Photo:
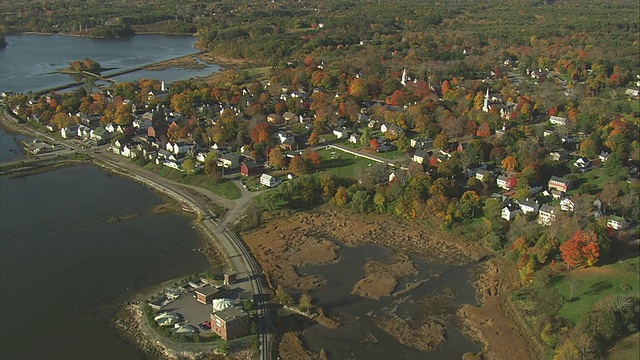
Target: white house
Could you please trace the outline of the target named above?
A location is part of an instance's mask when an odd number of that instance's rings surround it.
[[[610,153],[605,151],[602,151],[598,156],[599,160],[603,163],[604,163],[608,160]]]
[[[550,116],[549,120],[551,124],[561,126],[565,126],[567,123],[567,118],[558,116]]]
[[[514,204],[508,204],[502,208],[501,214],[501,218],[507,221],[512,221],[516,216],[519,211],[520,213],[520,208]]]
[[[524,199],[526,200],[519,201],[518,204],[521,210],[524,214],[534,214],[538,211],[539,207],[538,202],[527,199]]]
[[[218,166],[221,166],[228,169],[235,169],[239,167],[240,165],[239,158],[239,154],[229,153],[227,154],[220,154],[218,158]]]
[[[78,132],[78,126],[66,126],[68,127],[64,127],[60,130],[62,138],[66,139],[70,139],[76,136]]]
[[[578,158],[573,164],[576,167],[582,172],[584,172],[591,168],[591,164],[589,160],[583,157]]]
[[[111,122],[105,126],[105,130],[106,130],[111,133],[113,133],[115,132],[117,128],[117,124]]]
[[[619,230],[624,228],[627,226],[627,222],[624,218],[617,216],[610,216],[608,220],[607,221],[607,227],[611,228],[615,230]]]
[[[499,175],[496,180],[496,182],[497,186],[505,190],[510,190],[511,188],[510,179],[503,175]]]
[[[128,158],[133,158],[137,157],[137,153],[135,151],[136,147],[132,144],[125,144],[122,148],[121,155]]]
[[[271,188],[276,187],[281,181],[277,178],[268,174],[262,174],[260,178],[260,182],[261,184]]]
[[[481,181],[484,181],[490,178],[491,176],[491,172],[485,169],[479,169],[475,174],[475,178]]]
[[[574,203],[570,198],[565,198],[560,201],[560,207],[562,211],[573,212],[575,204]]]
[[[359,140],[355,134],[351,134],[349,138],[349,142],[352,143],[357,144]]]
[[[333,133],[338,139],[347,138],[348,138],[349,134],[347,129],[343,127],[341,127],[333,129]]]
[[[425,150],[421,149],[419,149],[415,151],[413,157],[412,156],[412,161],[417,163],[420,164],[424,164],[425,161],[428,157],[428,155]]]
[[[555,219],[555,213],[553,207],[550,206],[546,204],[545,204],[540,207],[537,223],[543,226],[547,226],[551,224]]]

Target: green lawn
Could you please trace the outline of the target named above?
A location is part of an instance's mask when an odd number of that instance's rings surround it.
[[[158,165],[151,162],[143,167],[164,177],[184,184],[196,186],[209,190],[218,195],[227,197],[225,198],[231,200],[239,199],[241,195],[240,189],[229,179],[224,179],[218,182],[211,181],[207,175],[201,173],[188,175],[187,174],[163,165]]]
[[[609,265],[574,270],[568,273],[554,277],[556,290],[563,296],[565,302],[559,311],[559,315],[575,324],[583,317],[593,309],[593,305],[609,295],[629,295],[638,297],[640,293],[640,287],[638,275],[638,270],[640,258],[637,257]],[[573,300],[567,301],[571,296],[571,287],[573,283]],[[631,287],[630,291],[622,288],[625,284]]]
[[[350,154],[341,151],[336,149],[329,149],[325,148],[319,151],[319,152],[322,157],[322,171],[327,171],[334,174],[339,177],[344,178],[354,178],[360,170],[376,163],[376,162]]]
[[[589,183],[595,186],[597,188],[593,191],[601,191],[602,187],[605,182],[616,182],[620,181],[617,178],[609,176],[603,168],[596,168],[586,172],[582,174],[578,174],[576,181],[574,183],[574,188],[567,193],[571,196],[579,193],[579,186],[585,183]]]

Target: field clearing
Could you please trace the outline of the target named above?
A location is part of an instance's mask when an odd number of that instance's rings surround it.
[[[325,148],[318,151],[322,157],[322,170],[334,174],[339,177],[344,178],[355,178],[359,171],[369,166],[373,166],[377,162],[354,155],[335,149],[329,149]]]
[[[594,304],[608,296],[616,296],[620,295],[640,297],[640,287],[638,269],[640,258],[637,257],[609,265],[574,270],[565,274],[556,276],[554,286],[566,301],[559,311],[559,315],[575,324],[593,309]]]

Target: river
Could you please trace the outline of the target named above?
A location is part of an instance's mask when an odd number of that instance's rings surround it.
[[[118,306],[140,291],[168,280],[206,269],[210,266],[204,255],[191,249],[201,247],[202,239],[189,227],[189,219],[175,214],[147,215],[120,222],[108,222],[110,216],[144,213],[162,202],[161,198],[140,184],[106,173],[97,167],[77,166],[21,178],[0,178],[0,310],[1,316],[0,359],[144,359],[144,355],[129,343],[121,339],[117,330],[110,325]]]
[[[29,92],[55,87],[73,82],[72,76],[58,73],[58,70],[66,68],[72,61],[90,58],[100,63],[103,68],[109,68],[113,71],[128,69],[198,52],[193,46],[197,38],[189,36],[170,36],[154,34],[139,35],[124,39],[97,39],[58,35],[46,35],[18,34],[20,35],[6,35],[7,47],[0,50],[0,91]],[[160,71],[141,70],[116,77],[116,81],[133,81],[143,78],[151,78],[165,81],[169,83],[173,81],[208,75],[217,72],[220,68],[215,64],[200,70],[178,69],[174,68]]]

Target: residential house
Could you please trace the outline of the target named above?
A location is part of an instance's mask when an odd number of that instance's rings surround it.
[[[584,172],[590,169],[592,165],[591,166],[591,162],[586,158],[582,157],[579,158],[572,164],[576,167],[582,172]]]
[[[539,206],[537,202],[532,200],[526,199],[525,200],[519,201],[518,204],[523,214],[534,214],[538,212]]]
[[[559,126],[563,126],[567,125],[567,118],[558,116],[550,116],[549,120],[551,124]]]
[[[550,158],[554,161],[560,161],[564,160],[568,158],[568,153],[567,151],[563,149],[558,149],[560,150],[556,150],[549,153]]]
[[[152,126],[152,121],[148,119],[140,118],[142,119],[136,119],[132,122],[132,126],[137,129],[142,130],[146,130],[150,127]]]
[[[289,151],[293,151],[295,148],[296,150],[298,149],[298,145],[295,141],[293,137],[289,137],[280,145],[282,149]]]
[[[351,134],[348,141],[351,143],[356,144],[360,141],[359,140],[357,136],[355,135],[357,134]]]
[[[54,132],[58,130],[56,124],[50,123],[45,126],[45,128],[51,132]]]
[[[68,127],[64,127],[60,130],[62,138],[67,139],[71,139],[78,135],[78,126],[66,126]]]
[[[604,163],[608,160],[610,153],[605,151],[602,151],[598,156],[599,160],[603,163]]]
[[[110,133],[115,133],[117,126],[117,124],[111,122],[105,126],[105,129]]]
[[[491,172],[485,169],[479,169],[475,174],[475,178],[481,181],[485,181],[490,179],[492,174]]]
[[[123,156],[129,158],[136,158],[138,155],[136,146],[132,143],[128,144],[125,144],[122,149],[121,154]]]
[[[77,132],[77,136],[84,140],[89,138],[91,134],[91,129],[88,127],[84,125],[79,125],[78,128]]]
[[[283,117],[278,114],[276,114],[275,113],[267,116],[267,122],[275,124],[282,124],[283,122]]]
[[[260,178],[260,183],[270,188],[276,187],[276,186],[280,184],[281,180],[271,175],[267,174],[262,174]]]
[[[640,97],[640,90],[638,89],[634,89],[630,88],[625,90],[625,95],[631,98],[636,98]]]
[[[198,151],[196,154],[196,162],[200,163],[204,163],[210,151],[205,149],[205,150]]]
[[[562,211],[573,212],[575,204],[574,203],[570,198],[565,198],[560,201],[560,207]]]
[[[227,169],[235,169],[239,167],[240,165],[239,159],[240,159],[239,155],[234,153],[228,153],[224,154],[219,154],[218,159],[218,165]]]
[[[212,331],[226,341],[230,340],[249,334],[250,330],[251,316],[240,307],[232,307],[216,312],[210,315],[211,327]]]
[[[551,189],[555,189],[561,192],[566,192],[570,190],[572,184],[571,180],[565,178],[554,176],[552,176],[549,181],[548,184],[548,188]]]
[[[380,128],[381,132],[388,136],[393,137],[397,137],[401,134],[405,132],[404,131],[401,127],[396,124],[382,124]]]
[[[90,140],[95,143],[99,145],[106,143],[110,138],[110,133],[105,130],[102,126],[90,131]]]
[[[619,230],[624,229],[627,225],[627,221],[622,217],[621,217],[613,215],[608,218],[607,223],[607,227],[608,227],[615,230]]]
[[[291,112],[285,112],[282,117],[283,117],[283,120],[288,123],[299,122],[299,116]]]
[[[258,172],[259,168],[255,161],[245,161],[241,163],[240,167],[240,171],[243,176],[248,176],[253,175]]]
[[[357,120],[356,120],[359,124],[364,125],[364,124],[368,124],[370,120],[368,116],[366,114],[360,113],[358,114],[357,115]]]
[[[514,176],[508,177],[503,175],[499,175],[496,180],[496,182],[497,186],[505,190],[510,190],[516,186],[516,180]]]
[[[433,145],[433,140],[429,138],[413,138],[411,139],[410,140],[410,146],[416,149],[428,149],[432,147]]]
[[[333,129],[333,134],[339,139],[344,139],[348,138],[349,134],[348,130],[347,129],[343,127],[341,127]]]
[[[520,208],[516,205],[512,203],[508,204],[502,208],[501,213],[501,218],[507,221],[512,221],[516,216],[519,211],[520,213]]]
[[[546,204],[545,204],[540,207],[540,209],[537,220],[538,224],[539,224],[543,226],[547,226],[551,224],[555,219],[555,215],[554,208]]]
[[[413,158],[412,156],[412,161],[417,163],[420,164],[424,164],[425,162],[429,157],[429,156],[425,150],[421,149],[417,149],[414,153]]]

